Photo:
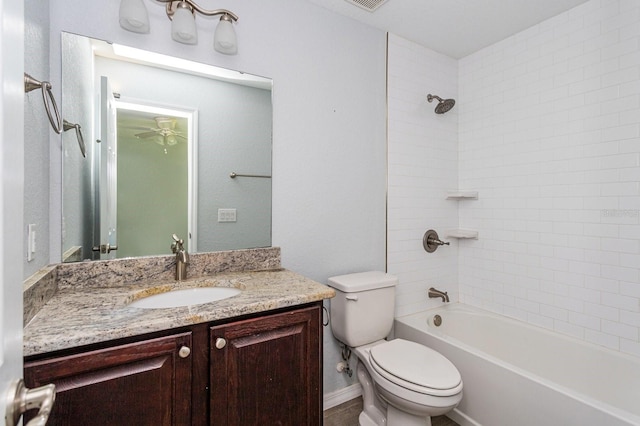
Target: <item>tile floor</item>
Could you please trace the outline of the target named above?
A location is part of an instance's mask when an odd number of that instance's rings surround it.
[[[362,398],[359,397],[327,410],[324,413],[324,426],[359,426],[358,417],[362,409]],[[457,423],[445,416],[432,417],[432,426],[459,426]]]

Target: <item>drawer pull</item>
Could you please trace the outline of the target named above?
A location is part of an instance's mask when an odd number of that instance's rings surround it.
[[[191,351],[189,347],[185,346],[182,346],[179,351],[178,353],[181,358],[187,358],[190,354]]]
[[[225,347],[227,342],[226,341],[224,338],[217,338],[215,342],[215,345],[217,349],[222,349]]]

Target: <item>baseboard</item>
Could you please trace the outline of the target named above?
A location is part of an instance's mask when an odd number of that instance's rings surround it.
[[[456,408],[445,415],[457,423],[461,426],[483,426]]]
[[[362,394],[362,389],[360,383],[356,383],[349,386],[338,390],[328,394],[325,394],[323,398],[323,409],[326,410],[351,400],[358,397]]]

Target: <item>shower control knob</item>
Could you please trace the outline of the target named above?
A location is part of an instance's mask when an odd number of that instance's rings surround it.
[[[446,245],[450,245],[450,243],[441,241],[436,231],[434,230],[429,230],[424,234],[423,241],[423,246],[425,250],[429,253],[436,251],[439,246]]]
[[[217,349],[222,349],[225,347],[227,342],[226,341],[224,338],[217,338],[215,342],[215,345]]]
[[[448,242],[444,242],[436,238],[429,238],[428,241],[431,244],[435,244],[439,246],[446,245],[450,245],[450,243]]]

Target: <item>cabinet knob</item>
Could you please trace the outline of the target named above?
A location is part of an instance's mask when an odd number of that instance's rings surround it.
[[[226,341],[224,338],[217,338],[215,342],[215,345],[217,349],[222,349],[225,347],[227,342]]]
[[[178,353],[181,358],[187,358],[190,354],[191,351],[189,347],[185,346],[182,346],[179,351]]]

